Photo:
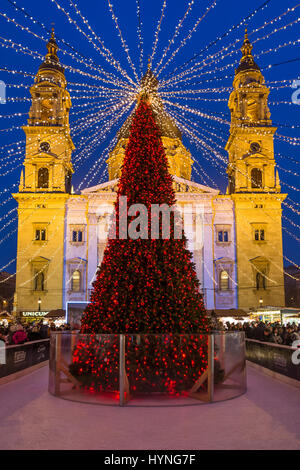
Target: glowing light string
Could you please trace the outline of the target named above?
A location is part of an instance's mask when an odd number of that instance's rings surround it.
[[[59,4],[57,0],[51,0],[51,2],[55,3],[55,4],[59,10],[63,12],[67,17],[70,23],[74,25],[80,33],[84,35],[97,51],[105,58],[114,66],[116,65],[116,61],[112,60],[107,54],[106,51],[104,51],[95,44],[91,37],[86,34],[78,25],[75,20],[73,20],[68,12]],[[129,81],[133,84],[135,83],[129,77]],[[123,73],[121,72],[123,76],[124,75],[124,71]],[[124,77],[128,79],[126,75]],[[101,45],[103,48],[102,44]]]
[[[239,60],[237,60],[219,68],[215,67],[215,64],[221,60],[223,60],[227,57],[240,52],[236,49],[223,55],[219,61],[214,58],[220,53],[218,52],[211,56],[209,56],[201,62],[196,63],[193,67],[173,77],[169,80],[162,82],[160,86],[164,87],[171,84],[174,86],[176,83],[181,82],[189,81],[194,78],[210,73],[215,73],[216,71],[225,70],[229,68],[235,67],[239,64]],[[256,53],[256,59],[263,55],[272,52],[276,52],[284,47],[292,45],[296,45],[300,40],[296,39],[283,44],[280,44],[276,46],[260,52]],[[198,73],[190,77],[187,75],[198,72],[208,66],[212,66],[215,68],[212,70],[207,70],[200,74]],[[299,22],[300,18],[291,23],[291,26]],[[208,59],[214,59],[215,59],[208,62]],[[182,77],[186,77],[185,79]]]
[[[138,25],[137,31],[138,37],[139,58],[140,75],[142,75],[143,71],[143,45],[142,30],[141,13],[140,4],[140,0],[136,0],[137,11]]]
[[[74,8],[77,14],[80,16],[82,20],[94,37],[100,44],[103,49],[107,55],[105,58],[107,62],[114,66],[118,71],[120,73],[134,86],[134,82],[127,73],[121,66],[118,60],[115,59],[111,51],[105,46],[104,42],[94,31],[91,27],[88,21],[82,14],[78,8],[78,6],[71,0],[69,0],[70,3]]]
[[[17,52],[22,52],[22,53],[30,56],[35,59],[44,60],[44,56],[36,51],[31,51],[28,47],[17,44],[12,41],[12,40],[4,38],[0,36],[0,39],[4,42],[0,44],[0,46],[4,47],[8,47],[13,49]],[[123,83],[118,80],[104,79],[103,77],[92,75],[77,68],[62,63],[61,65],[66,69],[71,71],[73,73],[78,73],[82,75],[87,76],[96,80],[104,81],[102,82],[106,83],[110,83],[124,87],[124,83]],[[103,76],[108,76],[110,75],[103,70]]]
[[[224,54],[224,52],[233,47],[239,42],[241,42],[241,39],[238,39],[231,44],[227,46],[225,46],[219,51],[207,57],[202,61],[197,63],[192,67],[188,70],[185,71],[180,74],[173,76],[172,79],[163,81],[161,85],[163,85],[173,81],[178,77],[179,78],[198,69],[199,69],[198,65],[203,65],[200,69],[208,65],[215,65],[216,59],[215,59],[218,55],[223,54],[220,60],[224,60],[224,58],[236,53],[240,50],[234,50],[227,54]],[[276,29],[272,32],[265,36],[256,39],[253,43],[255,43],[270,36],[272,34],[277,33],[282,30],[299,22],[299,17],[297,19],[290,23],[280,28]],[[215,60],[207,64],[207,60],[213,58]],[[260,28],[254,31],[257,31],[265,27],[267,23]],[[275,21],[279,18],[275,18],[274,22]],[[254,33],[252,31],[249,35]],[[256,57],[258,57],[257,55],[256,53]]]
[[[231,34],[231,32],[238,29],[242,26],[248,23],[250,19],[251,19],[261,10],[262,10],[267,7],[271,0],[267,0],[252,12],[248,15],[243,18],[240,22],[232,26],[224,33],[211,42],[187,61],[184,62],[184,63],[177,67],[171,72],[166,76],[168,77],[172,75],[176,72],[176,71],[181,69],[201,55],[206,52],[209,48],[213,46],[218,42],[226,37]]]
[[[136,70],[129,53],[129,48],[124,38],[123,37],[122,32],[119,26],[117,17],[115,15],[113,8],[113,6],[110,0],[106,0],[108,1],[109,8],[111,12],[112,17],[115,23],[115,26],[118,32],[122,45],[127,57],[128,62],[130,65],[132,69],[135,76],[137,83],[139,80]]]
[[[43,30],[47,32],[47,37],[49,37],[51,33],[51,30],[47,27],[42,22],[35,18],[26,10],[22,7],[18,6],[17,2],[13,0],[7,0],[14,8],[15,10],[20,12],[28,19],[34,24],[36,24],[42,28]],[[56,38],[60,44],[60,42],[61,42],[69,48],[75,53],[79,55],[80,57],[85,58],[85,56],[78,51],[77,52],[76,48],[69,43],[63,38],[62,38],[56,34]],[[92,59],[87,59],[90,60],[92,63]]]
[[[150,64],[152,67],[152,63],[155,56],[158,42],[160,30],[161,30],[161,26],[164,16],[164,14],[167,2],[168,1],[164,0],[162,8],[161,13],[155,33],[154,37],[154,41],[152,49],[152,53],[150,59]]]
[[[161,68],[157,73],[158,77],[163,71],[171,62],[176,56],[179,51],[180,51],[182,47],[184,47],[188,40],[190,40],[193,34],[197,29],[202,20],[204,19],[211,9],[213,9],[216,5],[218,0],[214,0],[214,2],[208,7],[207,7],[206,11],[203,15],[203,16],[199,18],[192,29],[189,33],[181,42],[178,48],[173,52],[171,56],[168,60]]]
[[[154,68],[154,72],[157,76],[158,75],[158,71],[171,46],[174,42],[179,33],[180,30],[183,24],[183,23],[189,14],[192,8],[195,1],[196,0],[191,0],[188,4],[188,6],[184,14],[184,15],[179,21],[175,29],[175,31],[172,37],[169,41],[163,52],[162,56],[155,69]]]
[[[79,54],[82,58],[80,59],[75,55],[68,52],[62,48],[60,48],[60,53],[61,53],[70,57],[78,62],[82,64],[86,67],[98,72],[99,72],[99,69],[103,75],[104,74],[109,77],[113,78],[115,77],[114,75],[104,71],[102,67],[95,67],[93,61],[89,58],[87,63],[85,57],[80,54]],[[12,22],[16,27],[21,29],[22,30],[47,43],[49,39],[39,35],[33,32],[27,27],[25,27],[17,22],[14,18],[9,18],[7,15],[0,12],[0,16],[4,17],[8,22]],[[123,83],[126,85],[125,81]],[[83,58],[84,60],[81,59]]]

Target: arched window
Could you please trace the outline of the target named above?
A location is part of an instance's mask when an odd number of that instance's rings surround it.
[[[229,276],[227,271],[226,270],[222,270],[220,273],[220,290],[223,291],[229,290]]]
[[[261,170],[257,168],[253,168],[251,172],[251,184],[252,188],[262,188],[262,172]]]
[[[256,275],[256,286],[257,290],[266,289],[266,281],[265,274],[263,273],[258,272]]]
[[[44,291],[44,274],[41,272],[37,272],[35,276],[35,281],[34,290],[37,291]]]
[[[81,283],[81,274],[79,270],[75,270],[72,275],[72,291],[74,292],[78,292],[80,291]]]
[[[48,169],[43,167],[38,170],[38,188],[48,188],[49,186],[49,173]]]

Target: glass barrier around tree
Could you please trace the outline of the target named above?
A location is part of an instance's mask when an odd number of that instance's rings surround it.
[[[194,404],[198,402],[215,402],[236,397],[246,392],[245,347],[244,332],[215,331],[210,334],[190,334],[186,335],[168,334],[106,334],[88,335],[75,332],[52,332],[50,343],[50,359],[49,392],[62,398],[75,401],[113,405],[126,405],[130,406]]]

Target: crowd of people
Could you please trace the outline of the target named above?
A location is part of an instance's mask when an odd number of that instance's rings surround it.
[[[19,323],[11,323],[7,326],[0,326],[0,340],[4,341],[6,345],[13,345],[22,344],[26,342],[49,338],[51,331],[62,331],[71,330],[70,324],[66,323],[56,327],[55,323],[45,324],[41,321],[39,322],[29,323],[25,324]]]
[[[230,323],[229,321],[223,323],[215,318],[213,321],[213,329],[221,330],[240,331],[244,331],[246,338],[283,345],[291,346],[294,341],[300,340],[300,324],[290,323],[283,325],[277,322],[273,323],[259,321]],[[41,321],[37,322],[24,324],[20,323],[10,323],[8,326],[0,325],[0,340],[4,341],[6,345],[11,345],[22,344],[26,342],[49,338],[52,331],[65,331],[79,329],[79,326],[72,328],[70,324],[66,323],[56,327],[55,323],[45,324]]]
[[[258,340],[264,342],[277,343],[275,344],[291,346],[295,341],[300,340],[300,324],[292,323],[287,323],[285,326],[278,322],[272,323],[259,321],[231,323],[229,321],[224,324],[218,321],[217,324],[217,329],[224,329],[232,331],[244,331],[246,338]]]

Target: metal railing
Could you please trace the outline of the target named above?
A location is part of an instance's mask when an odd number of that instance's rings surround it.
[[[246,359],[272,371],[300,381],[300,348],[272,343],[246,338]]]
[[[1,348],[0,374],[0,378],[4,377],[37,364],[48,360],[50,351],[50,341],[49,338],[47,339],[38,340],[16,345],[9,345]]]

